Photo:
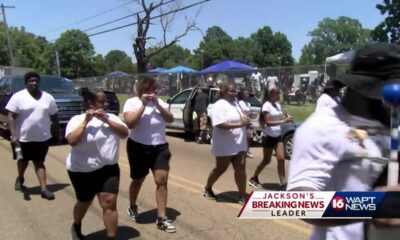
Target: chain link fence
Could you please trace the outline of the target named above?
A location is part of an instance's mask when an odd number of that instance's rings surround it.
[[[102,89],[116,92],[118,94],[134,95],[134,88],[136,80],[143,76],[151,76],[158,80],[159,88],[159,95],[171,97],[183,90],[192,87],[204,87],[213,86],[217,87],[221,82],[235,82],[237,89],[245,89],[259,98],[263,97],[264,90],[271,84],[277,85],[281,90],[285,101],[306,101],[307,97],[310,101],[315,101],[318,89],[324,86],[327,80],[333,77],[337,74],[344,73],[348,67],[344,65],[336,65],[331,64],[327,65],[294,66],[290,67],[261,68],[252,70],[235,70],[205,73],[198,72],[192,73],[155,73],[137,74],[119,77],[94,77],[73,79],[76,88],[87,87],[94,89]]]

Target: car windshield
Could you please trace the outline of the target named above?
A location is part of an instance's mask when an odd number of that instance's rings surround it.
[[[74,89],[72,81],[68,79],[60,77],[54,76],[42,76],[41,78],[40,85],[40,89],[49,93],[70,93],[74,92]],[[25,85],[23,77],[18,77],[13,80],[13,87],[15,92],[21,90],[25,88]]]

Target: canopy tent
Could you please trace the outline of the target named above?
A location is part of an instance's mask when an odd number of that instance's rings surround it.
[[[221,71],[236,70],[254,70],[254,68],[248,65],[238,62],[230,60],[224,60],[201,71],[202,73],[215,72]]]
[[[352,60],[354,57],[355,52],[356,51],[352,50],[350,51],[349,51],[342,53],[326,58],[326,63],[341,64],[349,64]]]
[[[114,71],[112,72],[108,74],[107,73],[107,77],[124,77],[130,75],[126,73],[121,71]]]
[[[165,68],[157,67],[153,69],[151,69],[147,72],[152,73],[157,73],[167,70]]]
[[[330,64],[336,65],[343,64],[350,64],[353,59],[355,54],[355,50],[351,50],[349,51],[337,54],[333,56],[329,57],[326,58],[324,69],[324,74],[323,83],[327,84],[326,83],[329,79],[327,73],[327,65]]]
[[[162,73],[192,73],[197,72],[196,70],[183,66],[179,65],[178,66],[162,71],[159,72]]]

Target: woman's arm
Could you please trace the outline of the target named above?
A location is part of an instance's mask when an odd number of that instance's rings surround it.
[[[69,145],[74,146],[78,145],[81,141],[84,134],[85,129],[88,123],[92,118],[93,116],[93,112],[91,111],[87,111],[86,114],[85,119],[80,123],[78,127],[77,127],[66,136],[67,142],[68,140]]]
[[[148,94],[142,94],[141,98],[140,99],[142,103],[139,108],[135,111],[128,111],[123,113],[123,118],[129,129],[135,128],[138,123],[140,120],[145,110],[145,106],[147,105],[148,98]]]
[[[288,116],[280,120],[275,121],[273,120],[272,119],[272,115],[268,112],[262,112],[264,120],[267,126],[276,126],[284,124],[292,121],[292,117],[290,116]]]
[[[100,109],[95,112],[95,113],[98,118],[109,125],[111,130],[115,133],[121,138],[125,138],[128,136],[129,132],[128,128],[125,126],[124,125],[112,120],[111,119],[104,110],[105,109]]]
[[[166,108],[162,107],[158,100],[157,95],[152,95],[152,97],[153,103],[159,111],[161,115],[165,122],[170,123],[173,121],[173,114]]]

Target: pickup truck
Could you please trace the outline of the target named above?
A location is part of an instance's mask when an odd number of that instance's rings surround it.
[[[74,91],[73,83],[69,79],[57,76],[41,75],[40,88],[53,96],[55,100],[59,110],[58,114],[60,122],[60,126],[61,134],[63,134],[67,123],[72,116],[79,114],[83,112],[82,97]],[[0,79],[0,128],[4,130],[8,131],[8,122],[7,111],[5,107],[13,94],[25,88],[24,76],[20,75],[15,75],[13,76],[5,76]]]

